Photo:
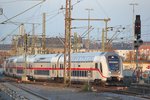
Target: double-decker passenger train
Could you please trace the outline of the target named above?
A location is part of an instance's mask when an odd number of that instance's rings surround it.
[[[102,81],[107,82],[114,81],[118,81],[122,80],[123,76],[123,68],[122,61],[118,54],[117,54],[113,52],[87,52],[85,53],[72,53],[71,56],[71,81],[83,81],[100,82]],[[27,75],[28,79],[37,80],[49,80],[54,79],[54,80],[58,79],[63,80],[64,78],[64,54],[39,54],[35,55],[30,55],[26,56],[26,60],[24,56],[19,56],[8,58],[4,63],[4,70],[5,74],[14,77],[20,77],[25,74]],[[67,69],[66,67],[66,74],[69,70],[68,67]],[[65,57],[68,58],[68,57],[69,56]]]

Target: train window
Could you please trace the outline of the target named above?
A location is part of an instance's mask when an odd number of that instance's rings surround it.
[[[79,76],[82,76],[82,71],[79,71]]]
[[[77,72],[76,70],[74,76],[77,76]]]
[[[79,74],[79,71],[76,71],[76,76],[80,75]]]
[[[98,69],[98,63],[95,63],[95,68]]]
[[[74,76],[76,76],[76,71],[74,71]]]
[[[83,71],[83,77],[86,77],[86,71]]]
[[[86,77],[86,71],[84,71],[84,77]]]
[[[40,60],[44,60],[46,58],[40,58]]]
[[[82,71],[82,77],[84,77],[84,71]]]
[[[60,64],[60,69],[63,69],[63,64]]]
[[[88,70],[87,72],[86,70],[85,77],[87,77]]]
[[[81,77],[81,71],[79,71],[79,77]]]
[[[81,71],[78,71],[78,75],[80,78],[81,74]]]
[[[85,76],[86,77],[88,77],[88,71],[86,71]]]
[[[72,71],[71,75],[73,76],[80,77],[87,77],[87,71]]]
[[[84,74],[84,71],[81,71],[81,75],[83,78]]]
[[[14,62],[12,61],[14,60],[10,60],[10,63]]]
[[[6,60],[6,64],[7,63],[10,61]]]
[[[79,71],[76,71],[76,76],[79,76]]]
[[[73,75],[74,73],[74,71],[72,71],[71,76],[75,76]]]
[[[77,66],[80,67],[80,65]]]
[[[36,75],[49,75],[49,71],[47,70],[35,70],[34,73]]]
[[[76,76],[76,71],[73,71],[73,76]]]
[[[18,74],[23,74],[23,70],[19,69],[17,71]]]
[[[62,65],[62,70],[63,68],[63,63]]]
[[[119,65],[120,61],[118,56],[115,56],[111,55],[113,56],[108,56],[108,64],[109,68],[111,71],[115,71],[119,70]]]
[[[10,70],[8,71],[12,73],[13,72],[12,69],[8,69]]]
[[[54,75],[54,69],[55,65],[52,65],[52,72]]]
[[[102,63],[100,63],[100,70],[103,74],[102,66]]]
[[[62,65],[60,63],[60,69],[62,69]]]

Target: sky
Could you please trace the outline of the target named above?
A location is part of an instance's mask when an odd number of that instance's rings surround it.
[[[64,37],[65,27],[65,23],[64,18],[65,10],[60,8],[65,8],[65,0],[45,0],[47,1],[41,3],[42,0],[0,0],[0,8],[4,9],[3,10],[3,14],[0,17],[0,40],[4,39],[6,37],[5,41],[1,41],[1,43],[6,43],[10,41],[14,35],[19,35],[19,30],[18,26],[22,23],[25,23],[25,29],[26,33],[31,34],[32,34],[32,24],[27,24],[30,23],[38,23],[40,24],[35,24],[35,34],[37,35],[41,35],[42,33],[42,14],[46,12],[46,33],[47,37]],[[133,6],[129,4],[134,3],[139,4],[134,7],[135,11],[135,15],[139,15],[141,16],[142,32],[142,36],[141,36],[143,41],[150,41],[149,36],[150,38],[150,15],[149,10],[150,0],[72,0],[73,10],[72,8],[72,13],[71,17],[74,18],[88,18],[88,11],[85,9],[92,9],[90,12],[90,18],[101,19],[108,18],[112,19],[108,22],[108,27],[113,27],[113,30],[109,29],[108,32],[108,39],[113,39],[113,41],[126,42],[132,42],[134,34],[132,33],[133,13]],[[102,21],[90,21],[90,25],[93,29],[90,33],[90,39],[95,41],[100,40],[101,42],[102,38],[101,40],[102,29],[105,27],[105,23]],[[74,20],[76,21],[72,21],[72,27],[77,27],[76,29],[72,29],[72,34],[76,33],[84,38],[87,38],[87,35],[82,35],[87,31],[88,27],[88,21],[80,21]],[[8,21],[4,24],[1,23],[5,21]],[[26,10],[30,8],[33,8],[29,10]]]

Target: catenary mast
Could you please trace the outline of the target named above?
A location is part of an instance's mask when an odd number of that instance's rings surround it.
[[[65,20],[65,39],[64,54],[64,84],[66,85],[67,76],[70,76],[68,78],[69,80],[68,85],[71,85],[71,0],[66,0],[66,5]],[[68,72],[65,71],[68,69]]]

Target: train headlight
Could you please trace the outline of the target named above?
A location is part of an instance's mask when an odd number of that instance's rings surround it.
[[[120,82],[121,78],[120,77],[117,78]]]
[[[111,71],[109,71],[109,74],[111,74]]]

